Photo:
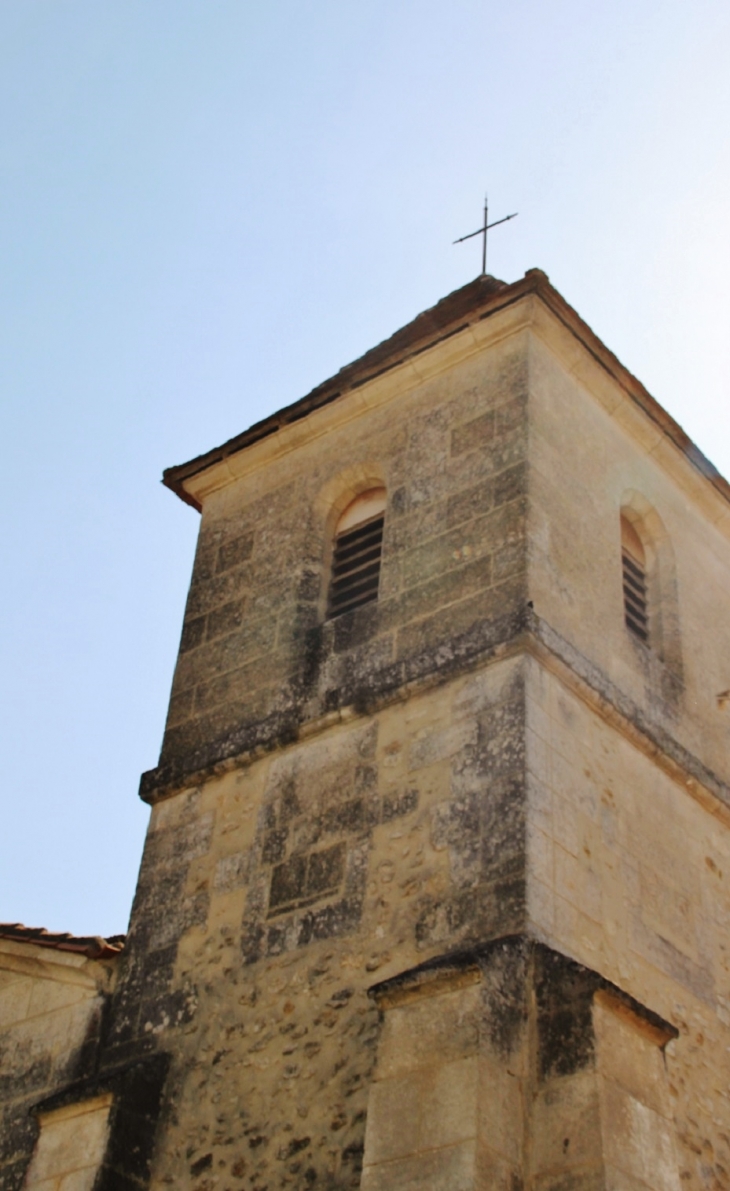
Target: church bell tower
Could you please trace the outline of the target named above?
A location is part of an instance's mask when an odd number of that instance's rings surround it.
[[[730,686],[730,489],[677,426],[536,269],[512,285],[483,276],[448,297],[298,402],[165,476],[165,483],[202,518],[160,762],[140,783],[151,817],[128,938],[92,1090],[112,1098],[99,1187],[245,1191],[361,1188],[365,1191],[672,1191],[720,1187],[730,1168],[729,715],[718,695]]]

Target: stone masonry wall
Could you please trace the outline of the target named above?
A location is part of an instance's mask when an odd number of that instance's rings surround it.
[[[81,955],[56,952],[26,944],[0,942],[0,1191],[19,1191],[36,1140],[38,1124],[30,1109],[64,1086],[93,1072],[98,1055],[104,1004],[113,979],[112,963],[91,960]]]
[[[525,850],[522,662],[509,659],[386,708],[372,718],[355,718],[154,806],[105,1064],[113,1066],[158,1049],[171,1057],[149,1186],[186,1186],[192,1191],[302,1187],[343,1188],[359,1186],[369,1085],[379,1032],[379,1014],[367,992],[375,982],[435,955],[521,930],[524,922]]]
[[[535,337],[530,340],[530,435],[529,588],[536,612],[609,678],[663,730],[669,733],[730,784],[729,715],[717,695],[730,687],[730,618],[726,613],[730,578],[730,506],[685,463],[659,430],[614,387],[591,375],[598,397],[590,391],[583,359],[581,379],[571,374],[555,352]],[[668,560],[670,592],[649,591],[649,625],[672,612],[672,658],[661,659],[657,646],[648,647],[625,628],[624,618],[620,540],[620,511],[626,500],[649,512],[647,549],[652,532],[660,531]]]
[[[594,1190],[678,1191],[679,1184],[671,1106],[663,1048],[675,1034],[672,1027],[590,971],[522,935],[423,966],[376,987],[374,994],[384,1017],[368,1108],[362,1191],[427,1191],[525,1188],[529,1191]]]
[[[531,661],[527,666],[528,900],[530,929],[549,944],[599,972],[675,1025],[680,1036],[666,1048],[671,1114],[676,1122],[682,1186],[713,1191],[730,1186],[730,835],[725,823],[694,798],[686,783],[666,773],[651,754],[605,721],[597,705],[591,706],[546,669]]]
[[[396,409],[375,409],[317,441],[206,498],[159,771],[150,776],[151,786],[163,784],[258,743],[291,739],[305,720],[347,704],[361,704],[448,663],[444,649],[456,658],[509,635],[525,602],[526,392],[526,340],[518,335],[402,397]],[[365,487],[384,483],[388,493],[379,600],[322,625],[334,512]]]

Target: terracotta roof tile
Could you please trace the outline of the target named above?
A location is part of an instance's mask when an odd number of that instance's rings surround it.
[[[81,954],[94,959],[106,959],[115,957],[123,951],[126,935],[115,935],[106,939],[99,936],[76,936],[66,932],[62,933],[51,932],[43,928],[30,928],[18,923],[0,923],[0,939],[6,939],[20,943],[28,943],[57,950]]]

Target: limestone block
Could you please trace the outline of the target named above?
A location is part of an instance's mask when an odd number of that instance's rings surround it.
[[[27,1017],[34,1017],[66,1008],[88,999],[88,990],[78,985],[66,984],[49,980],[39,980],[34,982],[27,1013]]]
[[[555,851],[563,851],[555,848],[552,836],[538,829],[532,816],[528,822],[527,843],[528,862],[531,879],[550,887],[554,886],[555,880]]]
[[[364,1161],[366,1166],[414,1154],[421,1148],[420,1098],[423,1086],[418,1076],[405,1075],[374,1083],[370,1091]]]
[[[456,688],[453,701],[454,716],[475,716],[505,701],[515,694],[516,685],[521,682],[525,664],[519,657],[493,664],[460,683]]]
[[[589,1070],[572,1076],[551,1080],[540,1089],[533,1102],[531,1128],[532,1136],[531,1166],[534,1175],[554,1171],[567,1171],[574,1167],[589,1166],[600,1166],[602,1162],[601,1127],[598,1093],[595,1073]]]
[[[476,1128],[477,1066],[476,1058],[462,1060],[434,1068],[430,1073],[422,1072],[420,1079],[423,1090],[420,1108],[421,1134],[421,1147],[434,1146],[452,1146],[475,1136]]]
[[[602,893],[600,877],[591,867],[589,857],[584,855],[580,860],[560,846],[556,846],[554,851],[555,881],[565,898],[589,917],[600,923],[602,919]]]
[[[604,1171],[604,1183],[605,1191],[647,1191],[647,1184],[623,1170],[611,1164],[606,1164]]]
[[[430,727],[426,729],[413,742],[410,749],[409,768],[415,770],[453,756],[468,746],[476,743],[478,727],[476,721],[467,720],[458,722],[441,731],[435,731]]]
[[[469,1141],[442,1149],[427,1149],[403,1159],[371,1165],[366,1162],[363,1169],[361,1185],[362,1191],[473,1191],[475,1174],[475,1142]]]
[[[676,1157],[672,1123],[611,1080],[603,1079],[600,1088],[602,1126],[606,1159],[607,1163],[656,1191],[679,1191],[680,1185]]]
[[[497,1153],[487,1145],[480,1141],[477,1145],[475,1168],[475,1177],[473,1186],[481,1191],[511,1191],[523,1184],[523,1180],[521,1164],[514,1165],[507,1161],[501,1153]]]
[[[536,1191],[561,1191],[566,1185],[570,1187],[571,1191],[605,1191],[605,1173],[602,1167],[593,1168],[587,1167],[570,1171],[567,1177],[553,1173],[543,1174],[535,1179],[533,1185]]]
[[[525,1124],[524,1115],[524,1083],[511,1069],[489,1058],[479,1057],[478,1120],[477,1125],[480,1155],[492,1154],[491,1163],[505,1159],[505,1168],[512,1170],[521,1168]],[[480,1170],[484,1161],[485,1157],[480,1159]]]
[[[669,1091],[665,1060],[662,1046],[666,1039],[659,1036],[651,1026],[625,1011],[599,993],[594,1000],[593,1019],[596,1035],[599,1073],[606,1079],[617,1084],[632,1096],[668,1120],[672,1119],[673,1107]]]
[[[696,962],[699,958],[695,920],[697,897],[693,898],[660,875],[653,867],[642,863],[640,872],[641,882],[641,913],[644,923],[658,935],[669,942],[681,952]]]
[[[39,1061],[62,1061],[84,1042],[99,1002],[90,989],[80,989],[73,985],[42,979],[33,984],[40,987],[40,999],[46,1011],[24,1016],[23,1021],[16,1021],[8,1031],[6,1049],[18,1057],[13,1060],[17,1065],[17,1073]],[[69,989],[72,995],[71,1004],[64,1004],[65,994]],[[60,995],[61,1005],[56,1007],[54,1002],[57,991]]]
[[[567,950],[576,951],[590,968],[603,968],[603,954],[606,948],[607,940],[602,924],[585,914],[573,903],[556,894],[554,901],[555,925],[555,936]]]
[[[526,734],[526,752],[528,769],[535,778],[549,784],[551,774],[551,768],[552,750],[549,742],[528,727]]]
[[[58,1183],[58,1191],[93,1191],[94,1185],[98,1171],[98,1165],[90,1166],[70,1173],[64,1176]]]
[[[236,852],[222,857],[217,861],[214,876],[214,888],[216,892],[228,892],[246,884],[248,857],[246,853]]]
[[[374,1083],[371,1092],[365,1154],[365,1165],[387,1162],[434,1147],[450,1146],[474,1137],[476,1130],[477,1063],[475,1057],[437,1066],[420,1068],[408,1074]]]
[[[529,921],[533,923],[539,935],[550,938],[555,936],[556,931],[555,920],[555,899],[553,882],[546,884],[531,876],[528,884],[527,897],[527,910]]]
[[[28,1010],[33,990],[33,980],[20,978],[14,973],[5,974],[9,979],[4,980],[0,986],[0,1028],[5,1029],[25,1019],[28,1015]]]
[[[30,1191],[90,1191],[104,1154],[108,1132],[108,1121],[112,1096],[104,1095],[93,1100],[61,1109],[44,1115],[40,1119],[40,1131],[36,1148],[27,1174],[25,1187]]]
[[[428,996],[415,1003],[394,1006],[387,1011],[380,1041],[376,1079],[391,1079],[434,1063],[450,1063],[474,1054],[478,1044],[478,1027],[477,1016],[480,1000],[480,990],[476,984],[469,987],[446,992],[439,996]]]

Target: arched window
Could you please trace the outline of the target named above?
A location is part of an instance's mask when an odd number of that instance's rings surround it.
[[[628,628],[645,643],[649,644],[649,611],[647,597],[647,580],[646,551],[637,531],[626,516],[621,514],[621,536],[623,591],[625,622]]]
[[[386,492],[382,486],[362,493],[345,509],[336,524],[327,611],[328,619],[377,599],[381,558]]]
[[[634,489],[623,492],[620,508],[620,523],[624,620],[631,636],[650,648],[652,673],[660,677],[663,698],[671,700],[679,697],[683,688],[683,672],[677,578],[674,554],[671,538],[659,514],[642,494]]]

